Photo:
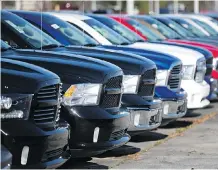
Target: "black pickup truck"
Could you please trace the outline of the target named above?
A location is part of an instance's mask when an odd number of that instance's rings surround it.
[[[65,47],[61,47],[59,43],[50,36],[34,26],[28,22],[13,14],[4,11],[2,15],[2,32],[4,33],[2,37],[4,41],[6,41],[13,46],[17,48],[26,48],[41,49],[46,51],[50,51],[74,55],[82,55],[107,61],[112,63],[118,66],[123,70],[124,74],[124,93],[122,99],[122,103],[121,108],[122,112],[129,112],[131,116],[131,123],[128,131],[131,135],[154,129],[158,127],[161,123],[162,117],[162,108],[161,101],[153,99],[154,95],[155,85],[156,71],[156,67],[155,63],[148,59],[140,57],[140,56],[119,51],[102,49],[103,48],[94,48],[75,46]],[[46,20],[45,16],[49,16],[49,19],[52,19],[53,22],[59,25],[65,25],[62,27],[66,28],[66,23],[59,19],[48,14],[42,14],[43,18]],[[27,12],[27,13],[37,17],[41,14],[36,12]],[[40,35],[43,40],[41,45],[41,40],[39,40],[37,35]],[[18,26],[14,28],[13,24]],[[22,27],[22,31],[18,30]],[[68,24],[69,28],[72,25]],[[80,37],[82,36],[78,35]]]
[[[61,95],[60,94],[60,78],[55,74],[38,66],[10,59],[1,58],[1,143],[10,151],[13,156],[12,164],[12,168],[54,168],[58,167],[64,163],[70,158],[70,154],[68,152],[68,147],[69,127],[68,123],[59,120],[60,104]],[[7,48],[1,43],[2,47],[0,48],[3,54]],[[4,161],[4,154],[3,159]]]
[[[122,94],[122,85],[123,73],[120,68],[107,62],[96,59],[84,57],[84,56],[62,54],[53,52],[49,52],[38,50],[14,50],[7,46],[2,53],[2,58],[9,58],[34,64],[42,67],[54,72],[59,75],[63,83],[62,90],[63,97],[61,117],[69,123],[71,128],[69,143],[72,157],[86,157],[101,153],[106,151],[123,145],[129,141],[130,137],[127,133],[127,129],[129,125],[129,113],[120,114],[120,105]],[[1,43],[5,45],[7,45],[3,42]]]

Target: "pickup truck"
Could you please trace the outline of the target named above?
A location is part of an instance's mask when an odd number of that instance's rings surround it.
[[[20,169],[23,168],[56,168],[60,166],[70,158],[70,154],[68,152],[68,147],[69,125],[64,121],[59,120],[61,95],[60,92],[60,78],[55,74],[38,66],[14,60],[4,58],[4,54],[9,48],[1,41],[1,49],[2,53],[1,64],[1,107],[1,143],[10,151],[13,156],[12,163],[12,168]],[[3,155],[3,161],[5,156],[10,156],[8,155]],[[13,56],[12,52],[9,56]]]

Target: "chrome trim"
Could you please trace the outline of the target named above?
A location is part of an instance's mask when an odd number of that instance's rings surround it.
[[[162,109],[161,107],[156,109],[140,108],[127,107],[127,108],[130,113],[130,125],[128,129],[128,131],[140,131],[151,130],[156,128],[160,126],[162,121]],[[139,125],[134,125],[134,121],[135,117],[137,114],[140,114]],[[155,123],[151,124],[150,123],[152,116],[154,120],[155,118]]]
[[[185,100],[179,100],[177,101],[163,101],[162,106],[163,104],[163,109],[164,107],[164,105],[167,104],[169,105],[168,113],[167,115],[163,113],[163,119],[175,119],[183,117],[186,114],[187,110],[187,101]],[[178,110],[180,106],[184,105],[182,104],[185,104],[185,109],[186,107],[185,111],[182,111],[182,112]]]

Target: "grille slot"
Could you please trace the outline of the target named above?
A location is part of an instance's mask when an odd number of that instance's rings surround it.
[[[207,68],[205,75],[211,75],[213,68],[213,58],[210,58],[206,60],[206,64]],[[218,70],[217,67],[216,70]]]
[[[141,82],[139,86],[138,93],[138,95],[148,97],[153,97],[155,88],[155,81],[156,73],[156,69],[150,69],[152,70],[147,70],[142,76],[141,78]],[[148,79],[149,80],[153,81],[153,83],[148,83]]]
[[[36,96],[37,96],[37,100],[44,100],[57,99],[58,97],[58,93],[59,91],[56,85],[54,85],[50,86],[44,87],[40,89]]]
[[[146,71],[144,75],[141,77],[144,79],[155,79],[156,73],[156,69],[153,69]]]
[[[153,84],[151,85],[144,85],[140,86],[140,89],[138,94],[142,96],[152,96],[154,92],[154,85]]]
[[[104,108],[108,108],[119,107],[120,103],[121,96],[121,92],[120,94],[106,94],[106,93],[105,91],[102,95],[101,102],[100,101],[100,106]],[[122,83],[122,78],[124,77],[120,76],[116,76],[118,77],[114,77],[108,80],[108,81],[105,85],[104,89],[120,89],[121,91]]]
[[[117,140],[123,137],[126,132],[126,130],[124,129],[122,130],[113,132],[112,134],[111,132],[110,141],[115,140]]]
[[[38,107],[38,108],[34,110],[34,121],[37,123],[51,123],[55,120],[56,112],[56,107],[50,106],[52,107]]]
[[[53,160],[61,156],[63,152],[63,148],[59,148],[57,149],[45,152],[43,156],[42,161],[43,162],[50,160]]]
[[[122,78],[124,77],[120,76],[117,76],[119,77],[114,77],[110,79],[109,80],[106,85],[106,88],[121,88],[122,84]]]
[[[176,65],[178,66],[174,66],[170,73],[169,79],[168,82],[168,87],[171,89],[176,90],[174,89],[179,89],[180,87],[181,77],[182,65]]]
[[[103,97],[102,101],[101,106],[105,108],[118,107],[120,102],[120,97],[121,95],[114,94],[110,95],[105,94]]]

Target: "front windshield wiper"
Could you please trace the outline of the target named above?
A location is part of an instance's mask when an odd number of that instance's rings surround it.
[[[89,47],[94,47],[98,46],[98,44],[88,43],[86,44],[82,45],[84,46]]]
[[[118,45],[130,45],[130,43],[126,42],[124,42],[122,43]]]
[[[139,40],[134,41],[136,42],[145,42],[145,40],[139,39]]]
[[[44,49],[48,49],[60,47],[59,45],[55,44],[48,44],[50,45],[45,45],[40,48]]]

